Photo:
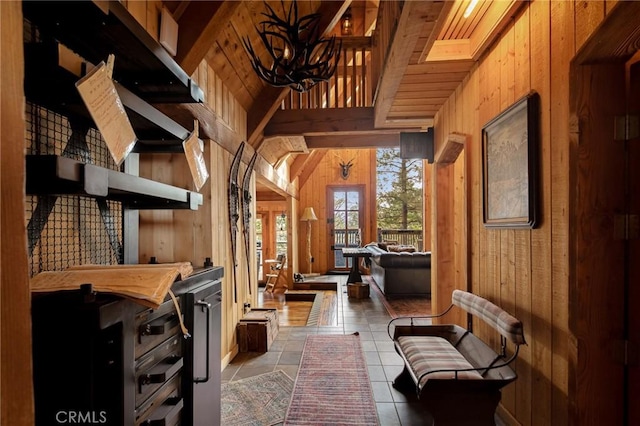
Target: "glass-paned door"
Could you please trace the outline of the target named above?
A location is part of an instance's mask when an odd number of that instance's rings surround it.
[[[260,282],[264,281],[263,256],[263,218],[261,214],[257,214],[255,223],[256,237],[257,268],[258,272],[258,281]]]
[[[359,247],[361,244],[361,233],[363,210],[364,203],[363,196],[363,189],[360,187],[329,187],[329,206],[332,216],[329,221],[329,226],[331,246],[329,264],[335,270],[348,270],[351,266],[352,258],[345,258],[340,250],[344,247]]]
[[[287,217],[284,212],[275,216],[275,247],[276,251],[275,256],[277,257],[278,254],[287,254],[287,235],[288,231],[287,222]]]

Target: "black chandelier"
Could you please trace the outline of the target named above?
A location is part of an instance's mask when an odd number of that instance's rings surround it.
[[[327,39],[321,38],[321,32],[319,26],[321,14],[315,13],[298,18],[298,11],[297,2],[293,0],[285,19],[279,18],[271,6],[265,2],[268,12],[261,13],[269,19],[261,21],[261,30],[256,27],[257,31],[262,43],[269,55],[270,66],[264,64],[253,48],[248,38],[243,38],[243,43],[249,54],[252,66],[258,76],[271,85],[278,87],[288,87],[299,92],[307,91],[319,82],[329,80],[336,70],[343,42],[336,43],[335,35]],[[284,11],[284,1],[282,3]]]

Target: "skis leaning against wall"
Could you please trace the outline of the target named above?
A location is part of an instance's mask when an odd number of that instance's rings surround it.
[[[251,278],[250,255],[251,251],[250,242],[250,227],[251,211],[250,211],[252,199],[250,189],[250,182],[258,152],[255,151],[245,171],[243,178],[242,203],[243,215],[242,217],[243,221],[243,231],[248,277],[248,284],[249,294],[251,294]]]
[[[234,156],[230,170],[228,188],[228,203],[230,227],[231,254],[233,263],[233,269],[234,301],[237,304],[237,281],[236,268],[237,264],[236,249],[236,239],[238,227],[239,211],[239,191],[238,178],[239,168],[245,143],[244,140],[239,146]]]

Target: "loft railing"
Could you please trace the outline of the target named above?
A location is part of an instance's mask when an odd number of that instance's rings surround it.
[[[373,92],[372,79],[371,53],[372,49],[371,37],[349,37],[342,39],[342,48],[339,62],[335,73],[329,81],[319,83],[310,90],[303,93],[291,91],[288,97],[283,100],[281,109],[310,109],[368,107],[372,106],[372,96]]]
[[[394,229],[378,229],[378,241],[383,242],[389,242],[397,244],[414,246],[418,251],[422,251],[423,247],[422,230]]]
[[[375,103],[375,97],[376,91],[384,66],[388,59],[389,49],[393,40],[401,14],[404,1],[381,1],[379,5],[376,27],[373,33],[372,54],[372,81],[375,86],[373,99]]]
[[[384,65],[388,59],[389,49],[393,39],[402,9],[405,1],[382,1],[379,6],[375,31],[372,37],[342,37],[342,47],[340,59],[335,75],[328,81],[319,83],[308,92],[302,93],[291,91],[281,104],[281,109],[313,109],[370,107],[374,104],[376,91]]]

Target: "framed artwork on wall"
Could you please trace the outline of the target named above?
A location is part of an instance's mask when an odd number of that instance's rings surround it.
[[[510,229],[535,228],[537,221],[537,170],[539,127],[539,95],[533,92],[519,100],[486,124],[482,129],[483,185],[483,220],[485,227]]]

